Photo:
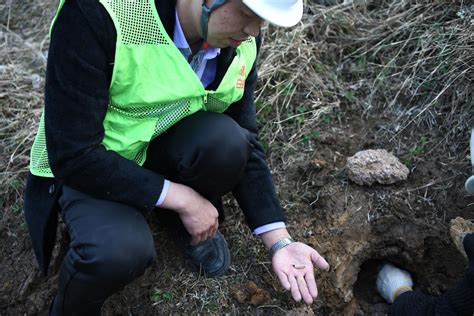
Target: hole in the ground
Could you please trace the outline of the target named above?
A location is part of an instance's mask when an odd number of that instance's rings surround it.
[[[425,238],[421,248],[417,248],[405,249],[406,253],[405,252],[394,255],[393,253],[386,257],[379,259],[370,259],[364,262],[360,267],[360,271],[353,287],[354,296],[357,301],[361,313],[369,315],[383,315],[387,313],[390,305],[379,295],[376,285],[376,279],[380,268],[384,262],[389,262],[400,268],[409,272],[413,280],[415,289],[431,295],[438,295],[445,292],[454,286],[463,277],[466,266],[466,261],[455,247],[454,244],[445,238],[429,236]],[[408,256],[403,260],[403,253]]]
[[[409,265],[402,263],[399,256],[385,259],[370,259],[362,264],[355,284],[354,285],[353,290],[354,296],[358,303],[360,313],[364,315],[385,315],[388,313],[390,306],[378,292],[376,284],[378,273],[383,264],[389,262],[404,270],[409,271],[415,283],[416,281],[416,276],[414,272],[409,269]]]
[[[378,313],[387,313],[389,306],[385,301],[378,293],[376,286],[376,280],[379,269],[384,261],[375,259],[369,259],[361,265],[360,271],[358,275],[356,283],[354,285],[353,290],[354,296],[359,304],[361,310],[366,312],[370,311],[371,315]]]

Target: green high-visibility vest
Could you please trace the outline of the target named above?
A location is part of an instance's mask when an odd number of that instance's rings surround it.
[[[113,150],[125,158],[142,165],[146,158],[146,152],[149,142],[180,120],[200,110],[222,113],[233,103],[241,99],[244,92],[245,81],[256,59],[256,43],[253,37],[243,42],[236,50],[236,54],[217,90],[206,90],[197,76],[179,50],[168,36],[156,10],[154,0],[99,0],[112,18],[117,34],[115,61],[109,93],[109,105],[103,124],[105,133],[102,143],[108,150]],[[43,112],[38,131],[31,151],[30,170],[35,176],[53,177],[49,164],[45,139],[44,116]],[[52,27],[60,11],[66,0],[61,0]]]

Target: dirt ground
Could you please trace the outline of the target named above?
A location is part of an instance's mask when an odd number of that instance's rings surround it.
[[[321,34],[306,26],[301,27],[313,35],[300,39],[293,37],[293,41],[324,41],[327,51],[309,52],[307,56],[317,56],[316,77],[303,72],[301,81],[278,90],[283,78],[268,75],[274,70],[264,67],[273,61],[271,51],[280,45],[278,32],[271,28],[266,30],[269,39],[263,49],[261,79],[257,103],[262,138],[290,231],[294,239],[313,245],[331,264],[330,272],[317,271],[319,298],[309,307],[293,302],[271,271],[271,263],[263,246],[247,227],[236,203],[230,195],[225,198],[227,218],[221,229],[229,244],[233,261],[229,273],[221,279],[207,279],[191,268],[152,213],[147,216],[153,228],[158,259],[144,275],[108,300],[103,310],[104,315],[209,314],[253,315],[258,314],[286,315],[291,312],[302,315],[384,315],[390,306],[377,294],[375,286],[377,270],[382,262],[389,261],[410,272],[414,279],[416,289],[435,295],[445,292],[462,276],[467,262],[449,237],[449,221],[457,217],[474,221],[474,196],[468,196],[463,186],[471,171],[468,158],[468,123],[453,129],[441,121],[459,122],[473,114],[472,98],[467,97],[458,110],[439,115],[434,122],[405,125],[400,119],[400,111],[386,109],[382,100],[372,96],[370,86],[365,90],[360,75],[358,60],[343,59],[348,48],[337,42],[328,10],[318,15],[313,9],[324,10],[322,6],[312,5],[305,16],[305,22],[317,26]],[[47,24],[55,8],[53,3],[28,1],[27,10],[23,2],[8,1],[0,5],[2,22],[0,34],[6,54],[1,58],[0,73],[3,79],[0,94],[4,151],[2,158],[2,204],[4,211],[0,220],[0,315],[44,315],[55,292],[58,267],[66,247],[61,226],[58,235],[58,247],[48,277],[39,274],[22,214],[21,197],[26,176],[28,153],[42,106],[42,89],[47,47]],[[346,159],[361,150],[380,148],[393,152],[410,168],[408,180],[394,185],[360,186],[349,181],[345,169]],[[260,298],[239,295],[251,287],[250,280],[264,295]],[[307,57],[303,51],[287,60],[290,64]],[[401,125],[405,126],[403,133],[387,133],[387,130],[398,130]],[[359,104],[361,100],[374,102],[374,107]],[[339,73],[335,79],[321,69]],[[445,113],[442,106],[433,113]],[[342,87],[331,87],[338,81]],[[368,16],[371,12],[358,10]],[[312,19],[319,16],[319,23]],[[20,116],[13,109],[20,109]]]

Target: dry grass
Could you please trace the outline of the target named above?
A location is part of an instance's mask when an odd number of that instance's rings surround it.
[[[26,227],[21,215],[22,207],[22,196],[29,158],[29,152],[36,130],[43,101],[43,86],[48,44],[46,35],[52,8],[41,0],[27,4],[19,1],[7,1],[0,4],[1,19],[0,28],[0,145],[2,149],[0,156],[0,200],[3,211],[0,220],[0,231],[2,235],[13,236],[20,232],[26,232]]]
[[[259,114],[269,114],[260,120],[267,123],[264,127],[265,139],[272,145],[276,139],[284,139],[287,143],[284,147],[309,147],[301,141],[317,138],[321,123],[321,114],[336,111],[345,113],[350,109],[361,110],[368,124],[378,125],[377,138],[383,138],[399,155],[411,157],[414,150],[418,156],[433,155],[450,158],[464,159],[467,153],[467,134],[470,126],[474,125],[474,99],[473,95],[474,69],[474,7],[462,1],[406,1],[346,1],[342,4],[326,7],[321,5],[308,3],[307,10],[311,12],[298,27],[291,30],[268,28],[260,72],[261,82],[258,98]]]

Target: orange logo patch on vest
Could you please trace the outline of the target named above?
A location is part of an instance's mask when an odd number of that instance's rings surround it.
[[[236,86],[237,89],[244,89],[245,87],[245,80],[243,79],[237,79]],[[245,78],[245,73],[246,71],[245,66],[246,65],[242,66],[239,73],[241,77]]]
[[[238,79],[236,84],[236,88],[240,89],[244,89],[245,85],[245,80],[239,79]]]

